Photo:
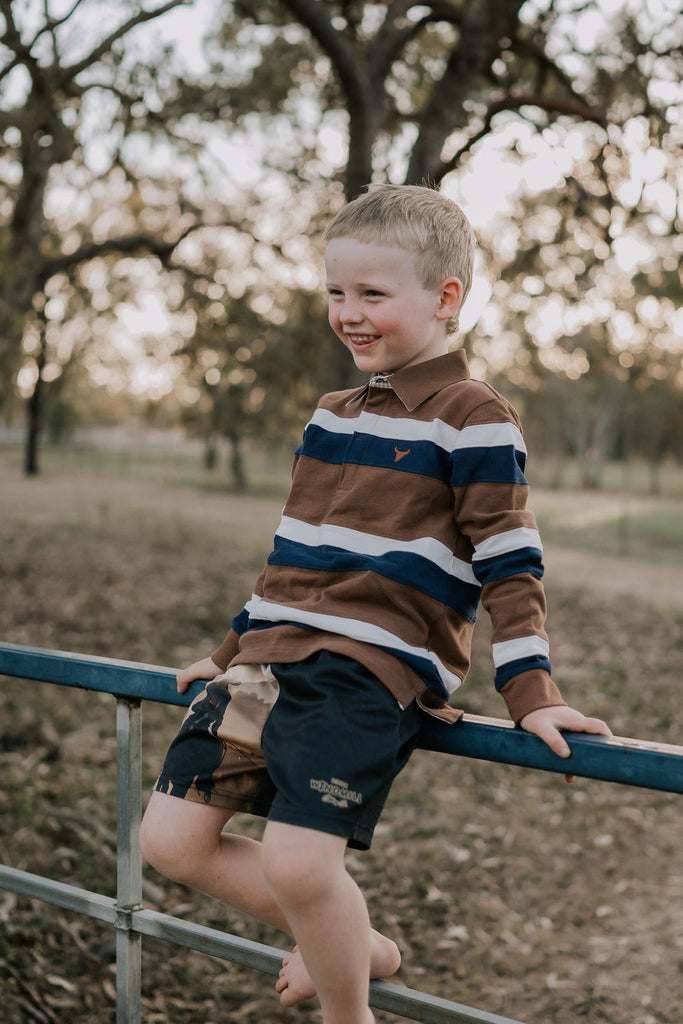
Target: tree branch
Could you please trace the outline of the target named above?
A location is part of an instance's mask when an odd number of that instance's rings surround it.
[[[204,228],[222,228],[229,227],[242,231],[242,225],[233,221],[224,221],[217,224],[209,224],[202,222],[195,222],[182,231],[174,240],[166,241],[144,232],[138,232],[123,236],[107,239],[101,242],[89,242],[82,245],[72,253],[62,254],[46,261],[39,276],[41,288],[48,279],[58,273],[64,272],[84,262],[113,253],[128,254],[142,250],[151,256],[155,256],[165,265],[169,266],[171,256],[180,243],[194,231]]]
[[[393,63],[413,39],[417,38],[428,24],[438,22],[456,24],[460,22],[461,12],[448,2],[431,4],[431,12],[403,29],[396,28],[396,20],[403,15],[412,4],[403,0],[390,4],[385,18],[370,49],[368,63],[374,79],[384,82],[389,73]]]
[[[464,100],[476,92],[478,81],[499,51],[499,39],[505,35],[511,35],[523,0],[483,0],[472,10],[467,9],[460,24],[460,39],[450,54],[442,77],[433,87],[428,101],[418,119],[419,134],[412,152],[406,180],[413,183],[429,180],[438,170],[443,139],[465,121]]]
[[[0,0],[0,11],[5,19],[5,31],[0,39],[1,42],[14,52],[25,47],[21,42],[20,34],[16,26],[12,10],[11,0]]]
[[[468,153],[476,144],[490,132],[493,114],[487,112],[482,128],[475,134],[468,139],[449,160],[441,162],[439,167],[434,170],[431,177],[435,184],[440,184],[444,177],[449,173],[459,167],[462,157]]]
[[[291,12],[308,30],[331,60],[347,98],[354,103],[365,103],[365,76],[359,73],[359,62],[352,48],[335,28],[316,0],[282,0],[282,2]]]
[[[534,42],[517,39],[516,44],[516,52],[521,56],[527,56],[536,62],[539,69],[550,73],[555,79],[567,92],[571,96],[580,101],[580,94],[578,94],[571,78],[556,62],[551,59],[545,51]]]
[[[526,94],[515,97],[510,97],[493,104],[489,109],[492,116],[503,110],[518,110],[524,106],[532,106],[562,115],[563,114],[594,122],[602,127],[606,127],[608,123],[605,111],[601,108],[592,107],[579,99],[565,99],[558,97],[546,97],[533,94]]]
[[[27,65],[31,64],[35,67],[37,62],[31,55],[30,48],[22,42],[20,33],[15,22],[10,0],[0,0],[0,11],[5,19],[5,31],[0,38],[0,42],[15,56],[0,72],[0,82],[5,77],[16,67],[23,63]]]
[[[49,32],[52,36],[52,51],[54,64],[58,62],[58,52],[56,42],[55,29],[66,23],[72,16],[83,1],[84,0],[76,0],[70,10],[65,13],[62,17],[54,18],[50,16],[48,0],[44,0],[44,10],[45,24],[39,28],[29,45],[29,49],[32,50],[35,44],[44,33]]]
[[[73,78],[96,62],[103,56],[110,51],[113,44],[126,35],[137,25],[151,21],[177,7],[190,4],[193,0],[169,0],[162,6],[152,11],[142,11],[130,18],[101,42],[89,55],[77,63],[62,69],[62,79]]]
[[[346,108],[349,116],[349,158],[346,170],[346,192],[348,200],[353,198],[372,177],[372,145],[381,122],[384,100],[384,82],[376,80],[367,63],[332,25],[321,4],[315,0],[280,0],[310,33],[330,59],[345,97]]]
[[[608,125],[604,111],[589,107],[576,101],[549,98],[532,95],[525,95],[517,97],[511,97],[491,104],[488,108],[481,129],[467,140],[449,160],[441,162],[431,175],[438,184],[446,175],[458,167],[463,156],[491,131],[492,122],[495,115],[504,111],[518,111],[525,106],[533,106],[556,113],[577,117],[586,121],[592,121],[604,128]]]

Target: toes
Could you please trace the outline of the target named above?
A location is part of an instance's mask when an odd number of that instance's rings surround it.
[[[282,1005],[286,1007],[294,1006],[300,1001],[297,997],[293,997],[286,989],[280,993],[280,1001]]]

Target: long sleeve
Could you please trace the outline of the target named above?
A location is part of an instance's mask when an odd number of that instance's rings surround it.
[[[211,656],[215,664],[224,671],[237,655],[239,650],[240,637],[248,630],[248,611],[244,607],[241,612],[232,621],[231,628],[221,644]]]
[[[496,398],[474,409],[460,436],[466,437],[466,459],[454,460],[454,487],[457,525],[473,546],[472,569],[482,588],[481,601],[492,621],[492,653],[496,670],[495,685],[505,700],[511,717],[517,722],[533,709],[566,703],[550,676],[549,644],[545,628],[546,604],[543,586],[542,545],[534,516],[526,507],[528,486],[524,473],[526,452],[518,418],[511,406],[501,398]]]
[[[239,646],[239,637],[232,628],[226,636],[221,644],[211,656],[215,664],[224,672],[238,652]]]

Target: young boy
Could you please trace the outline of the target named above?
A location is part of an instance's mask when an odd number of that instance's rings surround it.
[[[425,713],[455,722],[460,714],[447,701],[467,673],[474,620],[480,600],[491,615],[496,683],[514,721],[542,738],[560,757],[570,755],[559,729],[609,734],[606,724],[567,707],[550,677],[540,543],[533,515],[526,510],[525,449],[517,413],[489,385],[470,379],[463,351],[448,351],[471,280],[475,239],[460,208],[435,190],[414,186],[373,186],[338,214],[325,232],[330,325],[370,380],[364,388],[323,396],[297,451],[290,492],[267,564],[249,601],[217,651],[178,674],[180,693],[195,679],[213,679],[194,702],[171,748],[142,824],[143,853],[158,870],[293,935],[297,944],[275,985],[285,1006],[317,993],[325,1024],[371,1024],[367,981],[395,973],[401,959],[394,943],[371,928],[363,896],[344,868],[345,847],[367,848],[393,779],[409,759]],[[268,817],[261,843],[221,831],[233,813],[245,810]]]

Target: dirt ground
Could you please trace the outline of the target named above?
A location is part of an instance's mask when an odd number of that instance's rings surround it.
[[[558,777],[419,751],[397,781],[370,853],[349,855],[349,869],[366,893],[374,924],[395,938],[404,954],[398,982],[529,1024],[680,1024],[683,983],[683,828],[680,797],[579,779],[570,787]],[[28,481],[0,461],[0,537],[1,563],[0,638],[11,642],[179,666],[212,651],[243,601],[267,551],[281,505],[280,499],[239,497],[149,481],[69,473]],[[679,554],[656,564],[558,542],[556,530],[546,555],[554,675],[570,703],[609,721],[615,733],[678,744],[681,736],[680,679],[683,663],[683,561]],[[8,864],[112,895],[115,890],[115,742],[112,698],[4,678],[0,682],[0,857]],[[4,1023],[101,1024],[114,1021],[114,932],[105,925],[0,892],[0,1017]],[[144,1024],[216,1024],[320,1021],[314,1001],[294,1010],[281,1009],[269,978],[152,940],[144,944]],[[285,948],[285,936],[234,914],[147,870],[145,905]],[[504,716],[504,707],[492,689],[487,623],[483,620],[476,637],[475,666],[458,702],[474,713]],[[178,720],[178,709],[149,704],[144,711],[144,784],[150,786]],[[241,816],[239,828],[258,836],[260,823]],[[395,1015],[377,1014],[378,1022],[396,1021]]]

